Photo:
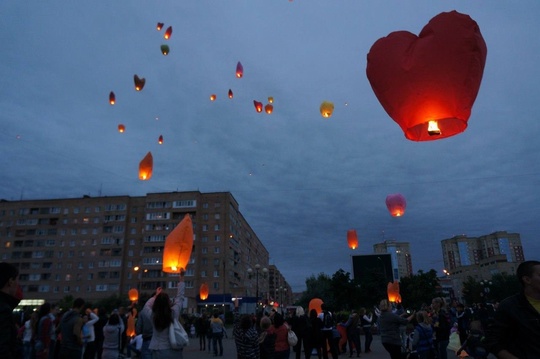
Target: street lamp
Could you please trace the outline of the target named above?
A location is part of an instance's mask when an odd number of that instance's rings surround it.
[[[281,312],[282,316],[284,314],[283,307],[283,294],[286,293],[287,290],[288,289],[282,286],[281,286],[279,287],[280,295],[280,300]]]
[[[257,303],[256,305],[258,308],[259,300],[259,272],[262,271],[262,272],[261,276],[265,279],[268,273],[268,269],[264,267],[262,269],[260,264],[257,264],[253,267],[255,267],[255,272],[252,268],[248,268],[248,271],[247,269],[249,279],[251,279],[255,274],[256,280],[256,299]]]
[[[484,301],[487,302],[488,296],[490,292],[490,287],[492,284],[492,282],[487,280],[483,280],[479,282],[483,288],[483,292],[482,294],[484,298]]]

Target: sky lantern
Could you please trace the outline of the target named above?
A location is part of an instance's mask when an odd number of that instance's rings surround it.
[[[125,125],[121,124],[119,124],[118,127],[118,132],[122,133],[125,132]]]
[[[274,98],[272,97],[268,97],[268,101],[271,105],[274,101]]]
[[[135,288],[131,288],[128,292],[128,296],[130,301],[135,302],[138,300],[139,294],[137,289]]]
[[[243,67],[240,61],[237,63],[236,70],[236,77],[238,78],[242,78],[243,76]]]
[[[232,99],[234,96],[233,91],[230,89],[229,88],[228,95],[229,99]]]
[[[208,298],[209,294],[209,288],[207,284],[206,283],[202,283],[200,287],[199,294],[201,300],[205,300]]]
[[[395,281],[396,282],[389,282],[387,286],[387,290],[388,300],[390,302],[400,303],[401,302],[401,298],[399,286],[399,282]]]
[[[418,36],[407,31],[396,31],[376,41],[368,52],[366,73],[376,97],[390,117],[401,127],[407,139],[414,141],[429,141],[449,137],[463,132],[467,127],[467,123],[481,84],[487,53],[487,47],[476,22],[467,15],[452,11],[442,13],[431,19]]]
[[[134,77],[134,83],[136,91],[140,91],[144,88],[145,82],[145,78],[139,78],[138,75],[135,74]]]
[[[162,46],[161,44],[160,50],[161,48],[161,53],[166,56],[167,55],[169,54],[170,50],[169,46],[165,44],[163,44]]]
[[[158,144],[161,144],[159,145],[163,144],[163,135],[160,135],[158,139]]]
[[[265,111],[267,114],[271,114],[273,111],[273,105],[271,104],[266,104],[265,107]]]
[[[163,255],[163,263],[162,270],[166,273],[179,273],[186,270],[191,255],[193,244],[193,226],[191,218],[189,214],[186,214],[182,220],[166,237]]]
[[[153,157],[151,153],[152,152],[148,152],[144,158],[141,161],[139,165],[139,179],[142,180],[148,180],[151,178],[153,169]]]
[[[331,117],[334,109],[334,105],[332,102],[328,101],[323,101],[320,106],[320,111],[321,115],[325,118],[327,118]]]
[[[263,104],[262,103],[255,100],[253,102],[256,110],[258,113],[262,112],[263,108]]]
[[[313,309],[314,309],[317,311],[317,315],[318,314],[322,313],[322,309],[321,306],[323,303],[324,302],[320,299],[318,298],[314,298],[310,300],[308,308],[308,312],[309,312]]]
[[[168,40],[168,38],[169,40],[172,34],[172,26],[169,26],[166,30],[164,34],[164,38]]]
[[[115,94],[112,90],[109,95],[109,103],[112,105],[114,105],[116,101]]]
[[[215,95],[217,94],[211,94],[210,96],[210,100],[213,101],[215,101],[217,96]]]
[[[386,198],[386,205],[388,209],[388,210],[393,217],[399,217],[403,215],[404,215],[406,207],[406,201],[404,196],[398,193],[396,194],[389,194]]]
[[[158,31],[161,31],[164,25],[164,23],[158,22],[156,28]]]
[[[351,229],[347,231],[347,240],[349,248],[354,250],[355,249],[358,247],[358,238],[357,233],[355,229]]]

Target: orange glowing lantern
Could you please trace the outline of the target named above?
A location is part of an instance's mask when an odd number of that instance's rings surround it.
[[[334,105],[332,102],[328,101],[323,101],[320,106],[320,112],[322,116],[322,117],[327,118],[331,117],[334,109]]]
[[[358,247],[358,238],[356,230],[352,229],[347,231],[347,240],[349,248],[354,250],[355,249]]]
[[[126,335],[129,337],[134,337],[136,334],[135,324],[137,313],[137,309],[133,306],[128,314],[127,318]]]
[[[322,313],[322,309],[321,304],[322,306],[323,302],[321,299],[317,298],[312,298],[309,303],[308,309],[309,313],[312,309],[315,309],[317,313],[318,314]]]
[[[243,67],[240,61],[237,63],[236,70],[236,77],[238,78],[242,78],[243,76]]]
[[[273,111],[273,106],[272,104],[269,104],[265,105],[265,111],[267,114],[271,114]]]
[[[401,299],[399,287],[399,282],[395,281],[397,282],[389,282],[387,286],[387,290],[388,300],[390,302],[400,303]]]
[[[159,145],[163,144],[163,135],[160,135],[158,139],[158,144],[161,144]]]
[[[268,102],[272,104],[274,102],[274,98],[272,97],[268,97]]]
[[[210,100],[213,101],[215,101],[217,96],[215,95],[217,94],[211,94],[210,96]]]
[[[109,95],[109,103],[112,105],[114,105],[116,101],[115,94],[112,90]]]
[[[135,73],[134,78],[134,83],[136,91],[140,91],[144,88],[145,82],[145,78],[139,78]]]
[[[163,261],[162,270],[166,273],[179,273],[186,270],[191,255],[193,244],[193,226],[191,218],[189,214],[186,214],[180,223],[173,229],[166,238],[163,254]]]
[[[131,288],[128,292],[128,296],[130,301],[135,302],[138,300],[139,296],[138,290],[135,288]]]
[[[148,152],[144,158],[141,161],[139,165],[139,179],[142,180],[148,180],[151,178],[153,169],[153,157],[151,153],[152,152]]]
[[[172,33],[172,26],[169,26],[166,30],[164,34],[164,38],[168,40],[171,37]]]
[[[228,95],[229,99],[232,99],[234,96],[233,91],[230,89],[229,88]]]
[[[206,283],[202,283],[200,287],[199,293],[201,300],[205,300],[208,298],[209,294],[209,288],[207,284]]]
[[[262,112],[263,108],[263,104],[262,103],[255,100],[253,102],[256,110],[258,113]]]
[[[123,133],[125,130],[125,125],[121,124],[119,124],[118,127],[118,132]]]
[[[388,210],[393,217],[399,217],[403,215],[404,215],[406,207],[406,201],[404,196],[398,193],[396,194],[389,194],[386,198],[386,205],[388,209]]]
[[[158,22],[156,28],[158,31],[161,31],[164,25],[164,23]]]
[[[431,19],[418,36],[407,31],[396,31],[376,41],[368,52],[366,73],[375,94],[382,106],[388,114],[402,129],[407,139],[414,141],[428,141],[449,137],[465,131],[470,114],[481,84],[487,53],[487,47],[476,22],[467,15],[452,11],[439,14]]]

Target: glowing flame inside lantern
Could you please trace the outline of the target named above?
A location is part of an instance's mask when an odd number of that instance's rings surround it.
[[[433,120],[428,122],[428,134],[431,136],[436,136],[441,135],[441,130],[439,129],[437,121],[436,121]]]

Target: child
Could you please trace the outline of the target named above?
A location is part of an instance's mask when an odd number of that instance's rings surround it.
[[[481,322],[477,320],[471,322],[469,334],[467,338],[460,348],[456,353],[459,356],[464,349],[469,355],[471,357],[475,359],[487,359],[488,352],[483,345],[482,342],[484,338],[484,334],[482,328]]]

